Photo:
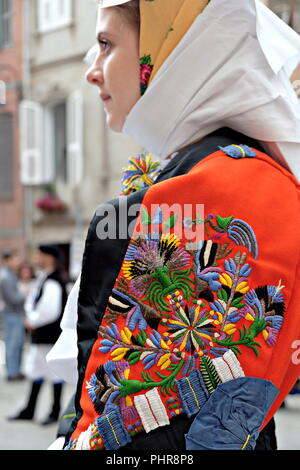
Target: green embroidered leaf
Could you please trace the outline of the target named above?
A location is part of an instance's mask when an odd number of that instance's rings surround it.
[[[228,300],[228,295],[224,288],[217,290],[217,295],[219,299],[223,300],[225,302],[229,301]]]
[[[197,334],[197,332],[196,334],[193,330],[192,335],[194,339],[200,347],[202,349],[206,348],[205,347],[204,343],[201,340]]]
[[[220,216],[216,216],[216,220],[219,227],[223,229],[227,229],[228,226],[233,219],[233,217],[227,217],[223,218]]]
[[[259,319],[257,316],[254,321],[250,328],[250,335],[253,339],[255,337],[265,329],[266,325],[265,319],[263,318]]]
[[[169,228],[173,228],[176,222],[178,216],[176,215],[178,214],[173,214],[168,220],[164,222],[164,227]]]
[[[239,303],[233,306],[237,307],[235,308],[240,308],[244,307],[245,304],[243,303]]]
[[[158,375],[157,376],[163,379],[164,379],[168,378],[162,374],[158,371],[154,372]]]
[[[147,338],[147,334],[143,330],[141,331],[136,336],[136,338],[138,342],[141,346],[144,346]]]
[[[144,370],[141,374],[142,377],[145,383],[149,385],[149,384],[153,384],[153,380],[149,373],[150,372],[144,372]]]
[[[240,338],[241,342],[242,341],[247,337],[249,336],[249,332],[248,328],[244,325],[243,324],[244,332],[243,330],[239,330]]]
[[[141,213],[141,224],[145,226],[151,224],[151,218],[146,208],[144,207],[143,206]]]
[[[237,307],[238,309],[238,305],[240,305],[244,306],[244,303],[240,303],[243,299],[243,297],[241,296],[236,298],[232,301],[231,306]]]
[[[229,348],[233,351],[237,358],[240,353],[241,355],[241,351],[240,348],[239,348],[236,346],[232,346]]]
[[[143,329],[141,332],[141,335],[144,341],[146,341],[147,337],[147,335],[145,331]]]
[[[139,362],[142,351],[135,351],[129,355],[127,360],[130,365],[133,365]]]
[[[216,389],[216,388],[221,381],[213,363],[211,359],[207,356],[202,356],[200,366],[200,370],[202,374],[205,384],[210,394],[211,393]]]

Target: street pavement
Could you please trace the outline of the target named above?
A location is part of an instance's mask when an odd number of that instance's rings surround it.
[[[4,352],[3,342],[0,340],[0,450],[46,450],[56,438],[57,424],[44,426],[39,423],[48,416],[52,401],[52,389],[50,384],[45,383],[41,391],[37,406],[35,421],[14,421],[10,422],[6,418],[18,412],[24,405],[28,395],[30,384],[27,380],[19,382],[9,382],[5,381]],[[287,396],[286,403],[286,407],[279,410],[275,416],[278,446],[279,450],[300,450],[300,395]],[[73,392],[73,387],[69,385],[65,385],[62,401],[63,407],[67,404]],[[26,357],[26,347],[24,354]]]
[[[35,417],[34,421],[8,421],[7,417],[17,414],[25,405],[30,389],[30,382],[27,380],[12,382],[7,382],[5,378],[5,366],[3,358],[4,349],[2,340],[0,343],[0,450],[46,450],[53,442],[56,438],[58,423],[45,426],[40,424],[48,415],[51,410],[52,402],[52,388],[51,384],[45,382],[42,387],[37,404]],[[67,404],[74,391],[73,387],[65,383],[62,396],[62,411]],[[24,353],[24,359],[28,349],[28,345],[26,345]]]

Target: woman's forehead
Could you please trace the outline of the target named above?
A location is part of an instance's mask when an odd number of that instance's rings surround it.
[[[96,32],[96,38],[101,33],[108,34],[112,36],[115,36],[121,33],[122,26],[124,23],[122,19],[120,14],[118,14],[117,10],[112,8],[102,8],[98,7],[97,13]]]

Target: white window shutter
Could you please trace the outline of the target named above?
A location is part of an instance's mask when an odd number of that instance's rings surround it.
[[[38,2],[38,16],[39,30],[42,32],[46,31],[51,25],[53,21],[54,17],[53,4],[54,6],[53,0],[37,0]]]
[[[38,0],[38,11],[39,31],[43,33],[61,27],[66,26],[71,23],[72,19],[72,0]]]
[[[5,105],[6,103],[6,83],[4,81],[0,80],[0,105]]]
[[[20,111],[20,166],[21,174],[20,176],[22,184],[27,185],[39,185],[49,183],[51,178],[49,174],[46,173],[43,158],[43,109],[40,104],[29,100],[25,100],[20,103],[19,113]]]
[[[81,91],[75,91],[67,98],[67,180],[71,187],[78,186],[82,180],[83,176],[83,103],[83,99]]]

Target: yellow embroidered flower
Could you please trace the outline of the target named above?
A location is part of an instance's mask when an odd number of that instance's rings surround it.
[[[126,327],[120,332],[123,342],[129,345],[130,343],[131,345],[131,340],[132,332]]]
[[[247,313],[245,317],[246,320],[253,322],[254,321],[254,317],[249,313]]]
[[[170,366],[171,362],[170,358],[171,356],[171,354],[169,353],[165,354],[159,359],[157,365],[163,370]]]
[[[236,292],[240,292],[240,293],[244,294],[248,292],[250,288],[249,287],[247,284],[247,282],[242,282],[239,284],[238,285],[236,289]]]
[[[231,323],[229,323],[224,326],[223,330],[226,334],[230,335],[234,334],[237,330],[236,325]]]
[[[117,362],[124,358],[124,357],[129,350],[129,348],[120,347],[120,348],[115,349],[111,354],[112,360]]]
[[[265,328],[262,332],[263,337],[265,341],[266,341],[269,335],[268,331],[267,331]]]
[[[232,280],[230,276],[228,274],[224,273],[220,275],[219,280],[222,284],[229,287],[230,289],[232,286]]]

